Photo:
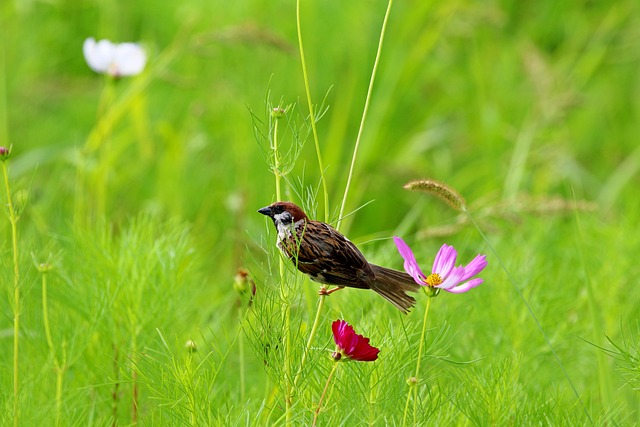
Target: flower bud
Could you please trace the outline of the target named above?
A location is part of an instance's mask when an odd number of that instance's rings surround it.
[[[10,148],[8,148],[4,146],[0,146],[0,161],[4,161],[8,159],[10,156],[11,152]]]
[[[283,108],[279,106],[272,109],[272,117],[278,119],[284,116],[286,112],[287,111]]]
[[[244,268],[240,268],[236,274],[233,286],[234,290],[240,295],[239,302],[248,295],[248,307],[251,307],[254,298],[257,290],[255,282],[249,277],[248,273]]]
[[[248,272],[242,268],[238,270],[235,276],[233,286],[235,291],[242,295],[244,295],[250,288],[248,276]]]
[[[431,298],[432,297],[437,297],[441,290],[441,288],[437,288],[429,286],[424,286],[423,288],[427,296]]]
[[[46,263],[40,263],[36,265],[36,269],[41,273],[45,273],[52,270],[53,269],[53,265],[49,263],[45,262]]]
[[[197,346],[196,342],[192,340],[187,340],[184,346],[188,353],[192,353],[197,352],[198,349]]]

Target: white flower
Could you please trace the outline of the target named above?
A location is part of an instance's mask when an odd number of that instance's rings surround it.
[[[94,71],[98,73],[105,73],[114,77],[118,77],[136,75],[142,72],[146,63],[146,55],[141,46],[135,43],[127,43],[115,44],[106,39],[96,42],[94,38],[87,38],[83,45],[83,51],[85,59],[89,67]]]

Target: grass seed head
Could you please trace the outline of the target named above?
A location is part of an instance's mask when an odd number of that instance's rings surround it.
[[[405,184],[404,188],[408,190],[417,191],[421,191],[429,193],[437,197],[442,200],[455,210],[459,211],[463,211],[466,205],[464,198],[459,193],[449,186],[443,183],[429,179],[423,180],[415,180]]]

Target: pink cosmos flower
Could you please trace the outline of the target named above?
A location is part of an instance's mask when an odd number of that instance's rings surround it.
[[[337,346],[337,349],[333,357],[337,360],[345,356],[348,360],[365,361],[374,361],[378,358],[379,349],[371,346],[369,343],[369,338],[356,334],[352,326],[343,320],[335,320],[332,325],[334,340]]]
[[[445,244],[441,247],[435,258],[431,273],[427,277],[421,270],[412,251],[406,243],[400,237],[394,237],[394,241],[400,254],[405,259],[404,268],[407,273],[413,277],[416,282],[421,285],[437,289],[443,289],[452,293],[463,293],[483,283],[483,279],[479,278],[470,279],[482,271],[487,266],[486,255],[478,255],[466,266],[461,266],[455,267],[457,252],[453,247]]]

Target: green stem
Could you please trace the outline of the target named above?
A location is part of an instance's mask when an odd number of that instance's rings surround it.
[[[132,422],[134,425],[137,424],[138,419],[139,405],[139,384],[137,380],[137,360],[138,356],[137,351],[137,323],[134,323],[133,326],[132,346],[131,361],[130,360],[131,367],[131,379],[133,388],[132,391]]]
[[[364,126],[368,111],[377,70],[380,59],[384,38],[393,0],[389,0],[388,5],[383,22],[379,39],[377,51],[371,75],[363,112],[355,144],[346,185],[340,209],[340,211],[336,228],[340,229],[341,224],[344,214],[347,199],[353,175],[355,164],[360,143],[363,132]]]
[[[286,419],[287,425],[291,425],[292,384],[291,381],[291,362],[290,358],[291,348],[290,338],[291,320],[290,321],[291,313],[289,301],[289,293],[285,283],[285,270],[283,257],[279,257],[280,296],[282,301],[284,324],[284,349],[283,370],[285,374],[285,397]],[[276,200],[281,201],[281,183],[280,164],[278,154],[278,118],[276,118],[274,123],[272,143],[272,148],[274,160],[274,169],[276,192]]]
[[[7,2],[3,2],[3,7],[0,7],[0,39],[4,40],[4,42],[0,44],[0,146],[9,147],[8,125],[7,90],[7,82],[6,75],[7,71],[6,52],[7,46],[11,45],[11,41],[9,38],[8,24],[10,11]]]
[[[18,219],[12,202],[7,165],[7,161],[1,161],[2,165],[10,224],[11,224],[14,273],[14,325],[13,360],[13,372],[14,376],[13,387],[13,410],[14,426],[19,426],[19,403],[18,399],[19,391],[19,343],[20,301],[19,272],[18,258],[19,260],[18,246],[17,223]]]
[[[297,32],[300,57],[306,94],[309,111],[312,130],[321,178],[322,188],[323,186],[324,208],[324,221],[329,222],[329,211],[328,194],[324,172],[324,168],[319,144],[319,140],[317,132],[315,115],[311,95],[303,45],[301,28],[300,11],[300,0],[296,0],[296,14]]]
[[[316,125],[316,121],[311,94],[302,38],[300,11],[300,0],[296,0],[296,19],[298,43],[304,83],[312,130],[323,190],[324,208],[324,221],[329,222],[329,209],[328,192],[326,184],[325,172],[321,154],[318,135]],[[295,388],[302,372],[314,338],[318,327],[325,300],[325,295],[321,295],[319,300],[313,325],[302,356],[301,362],[293,382],[293,387]]]
[[[42,275],[42,289],[43,319],[45,332],[45,336],[47,341],[48,346],[55,364],[57,365],[57,358],[55,354],[53,341],[52,339],[50,326],[48,312],[47,272],[43,270]]]
[[[278,128],[279,118],[275,118],[273,130],[272,148],[273,154],[273,163],[274,161],[273,172],[275,177],[276,197],[276,201],[281,201],[281,183],[280,164],[280,160],[278,154]]]
[[[417,396],[420,368],[426,333],[429,310],[432,298],[430,296],[427,300],[427,304],[425,310],[421,335],[415,373],[413,381],[410,381],[410,387],[406,401],[402,425],[406,425],[406,421],[409,404],[412,393],[414,396],[414,418],[413,425],[416,425]]]
[[[112,427],[116,427],[118,423],[118,416],[119,394],[119,374],[120,370],[118,361],[119,357],[119,349],[114,342],[113,347],[114,354],[113,355],[113,360],[114,378],[112,396]]]
[[[45,334],[46,339],[54,366],[56,374],[55,416],[55,426],[61,426],[61,416],[63,381],[66,368],[66,355],[65,344],[63,344],[62,353],[63,351],[62,362],[59,361],[56,354],[51,332],[49,319],[48,302],[47,279],[47,269],[42,269],[42,290],[43,318]]]
[[[316,313],[313,325],[312,326],[308,340],[304,350],[299,368],[294,379],[293,386],[295,388],[301,374],[308,355],[310,351],[313,340],[317,331],[322,311],[326,297],[326,295],[321,295],[319,299]]]
[[[317,418],[318,418],[322,403],[328,389],[331,380],[339,364],[339,362],[335,360],[334,364],[325,384],[322,394],[319,401],[318,406],[315,411],[313,422],[312,426],[315,427],[316,426]]]
[[[240,379],[240,398],[243,403],[245,400],[245,377],[244,354],[243,331],[243,318],[242,307],[238,307],[238,315],[240,322],[240,329],[238,339],[238,347],[240,367],[240,373],[239,371]]]
[[[83,150],[79,150],[78,157],[79,155],[78,163],[76,166],[75,189],[74,206],[74,216],[73,223],[86,225],[85,221],[87,220],[86,214],[87,210],[86,205],[87,180],[85,171],[87,160],[87,155]]]
[[[56,405],[55,426],[61,426],[61,416],[62,402],[63,384],[64,374],[66,370],[67,366],[66,343],[67,342],[63,342],[62,351],[62,363],[56,363],[56,394],[55,399]]]
[[[291,421],[292,413],[291,409],[292,401],[292,391],[293,389],[291,381],[291,367],[290,352],[291,348],[290,331],[291,327],[290,314],[291,314],[290,305],[287,300],[284,304],[285,330],[285,356],[284,360],[285,384],[285,393],[286,421],[287,425],[291,425]]]
[[[55,409],[56,413],[55,414],[55,426],[61,426],[61,416],[63,383],[64,369],[60,368],[56,368],[56,384]]]
[[[190,425],[195,427],[197,424],[197,410],[196,399],[194,389],[193,378],[194,374],[193,369],[193,354],[190,349],[187,354],[186,359],[185,370],[187,374],[187,381],[189,382],[187,386],[188,392],[188,400],[190,416]]]

